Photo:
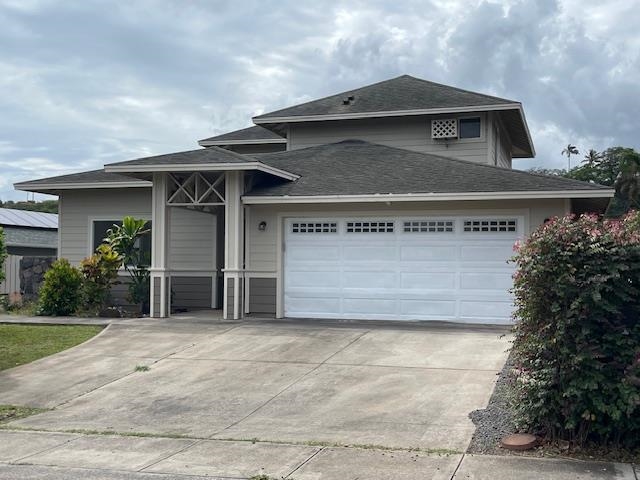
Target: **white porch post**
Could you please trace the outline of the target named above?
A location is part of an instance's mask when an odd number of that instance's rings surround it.
[[[240,171],[227,171],[225,179],[225,249],[224,282],[223,315],[225,319],[237,319],[241,318],[244,310],[243,303],[244,294],[243,290],[244,284],[244,212],[241,200],[244,188],[244,173]]]
[[[171,287],[168,267],[169,219],[169,210],[167,206],[168,180],[166,173],[159,172],[153,174],[152,201],[152,249],[150,275],[151,282],[150,287],[150,317],[162,318],[170,316],[170,307]]]

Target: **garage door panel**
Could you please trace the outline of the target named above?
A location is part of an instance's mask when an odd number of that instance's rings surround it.
[[[457,272],[424,272],[417,273],[409,272],[401,273],[400,285],[402,289],[456,289]]]
[[[506,263],[510,255],[505,255],[505,252],[510,252],[512,249],[512,243],[508,243],[502,242],[498,243],[492,242],[489,239],[487,243],[491,242],[491,243],[482,245],[465,245],[461,246],[461,261],[484,262],[493,262],[500,261]]]
[[[306,244],[304,245],[290,245],[289,252],[287,252],[288,260],[292,262],[299,261],[305,261],[316,260],[323,261],[340,260],[341,256],[339,246],[326,246],[315,244]]]
[[[325,271],[311,271],[289,272],[286,278],[286,285],[293,288],[300,287],[307,287],[320,288],[328,286],[336,285],[336,282],[339,280],[340,276],[339,272],[334,270],[329,270]]]
[[[412,245],[400,246],[400,259],[408,261],[418,261],[422,260],[437,261],[449,261],[457,258],[458,254],[458,246],[430,245],[426,249],[424,244],[422,245]]]
[[[366,262],[375,261],[395,261],[397,253],[396,246],[394,245],[390,245],[388,246],[375,246],[371,247],[365,246],[347,246],[343,247],[343,260],[346,262],[362,261]]]
[[[375,288],[394,289],[397,284],[396,274],[392,272],[370,271],[364,271],[353,272],[345,271],[342,275],[343,280],[342,284],[344,287],[363,288]]]
[[[383,299],[361,298],[349,298],[345,297],[343,300],[343,314],[349,315],[351,314],[366,315],[370,316],[375,315],[384,315],[389,316],[395,314],[397,309],[396,300],[394,299]]]
[[[329,219],[336,227],[335,232],[294,234],[289,223],[286,237],[284,282],[285,286],[285,315],[297,317],[408,320],[452,320],[481,323],[510,323],[513,307],[511,294],[513,265],[508,264],[517,231],[466,231],[466,217],[447,217],[452,230],[445,233],[432,230],[433,218],[411,217],[410,221],[418,224],[415,230],[405,231],[403,218],[376,218],[375,222],[384,222],[385,233],[348,232],[345,224],[353,219]],[[393,234],[388,231],[389,225],[396,225]]]
[[[418,319],[423,316],[436,316],[442,318],[451,318],[456,316],[456,300],[451,300],[447,301],[431,299],[413,300],[408,300],[404,299],[399,301],[400,307],[400,313],[405,316],[414,316],[414,318]]]
[[[476,290],[490,290],[501,289],[506,291],[511,288],[513,284],[511,272],[465,272],[460,274],[460,285],[461,289]]]
[[[471,319],[497,319],[510,318],[513,310],[513,303],[509,301],[497,300],[492,301],[487,299],[477,300],[460,300],[460,317],[468,320]]]
[[[307,316],[327,314],[339,315],[340,311],[341,297],[297,297],[287,295],[286,300],[287,300],[285,313],[294,312],[298,316]]]

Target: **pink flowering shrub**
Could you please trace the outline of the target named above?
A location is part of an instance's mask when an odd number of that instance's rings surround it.
[[[554,219],[539,228],[524,242],[516,248],[514,290],[516,304],[513,353],[515,358],[513,404],[520,427],[542,433],[552,439],[564,439],[580,446],[588,442],[608,443],[630,447],[640,447],[640,213],[633,212],[618,220],[604,220],[594,216],[567,217]]]

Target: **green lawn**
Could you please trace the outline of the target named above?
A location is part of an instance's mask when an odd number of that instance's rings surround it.
[[[64,350],[88,340],[103,329],[99,326],[47,325],[0,324],[0,371],[27,363],[35,360]]]

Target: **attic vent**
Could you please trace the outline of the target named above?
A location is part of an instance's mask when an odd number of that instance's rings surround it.
[[[432,135],[432,139],[441,139],[456,138],[458,137],[457,126],[457,119],[433,119],[431,127]]]
[[[349,96],[343,98],[343,102],[342,100],[343,105],[349,105],[353,102],[355,98],[353,95],[349,95]]]

